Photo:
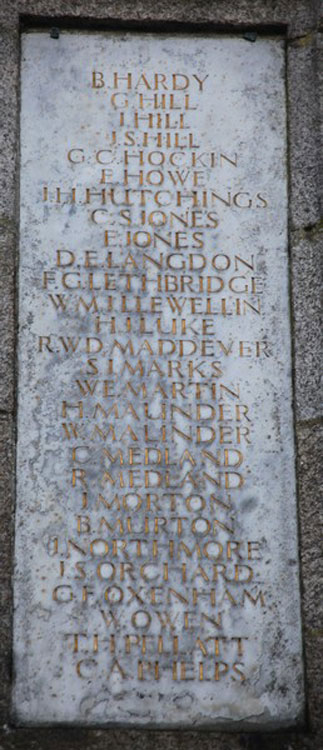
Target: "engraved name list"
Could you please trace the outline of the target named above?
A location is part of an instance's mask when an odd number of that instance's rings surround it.
[[[263,37],[254,46],[239,38],[62,32],[58,41],[41,31],[23,36],[22,107],[19,375],[15,615],[16,684],[13,705],[20,721],[159,726],[283,726],[295,722],[303,712],[292,413],[287,250],[286,139],[282,41]]]

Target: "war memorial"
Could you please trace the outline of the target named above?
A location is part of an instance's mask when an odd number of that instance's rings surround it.
[[[3,567],[2,580],[2,749],[112,750],[116,748],[314,750],[322,748],[322,623],[320,619],[320,501],[321,403],[319,387],[321,340],[319,297],[321,283],[320,52],[323,25],[316,2],[98,2],[16,1],[0,8],[2,40],[2,208],[1,495]]]

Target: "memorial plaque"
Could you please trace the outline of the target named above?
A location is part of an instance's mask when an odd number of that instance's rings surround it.
[[[17,495],[15,585],[15,670],[14,713],[20,723],[60,723],[162,727],[272,728],[293,725],[302,718],[303,700],[291,374],[287,232],[286,120],[283,40],[261,36],[254,44],[236,36],[61,32],[59,40],[39,31],[22,36]]]

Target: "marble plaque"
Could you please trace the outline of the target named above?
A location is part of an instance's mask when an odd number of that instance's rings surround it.
[[[60,32],[59,40],[39,31],[23,34],[21,73],[21,146],[16,551],[15,564],[15,666],[14,715],[19,723],[246,729],[286,727],[302,721],[303,698],[292,399],[287,226],[286,117],[283,40],[261,36],[254,44],[238,36]]]

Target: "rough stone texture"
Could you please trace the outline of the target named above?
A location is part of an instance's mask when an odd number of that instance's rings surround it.
[[[322,403],[321,370],[320,366],[322,343],[322,308],[321,304],[322,278],[323,228],[319,225],[310,231],[300,231],[292,233],[291,242],[291,260],[294,342],[295,366],[295,394],[296,418],[301,420],[314,419],[321,413]]]
[[[0,297],[1,301],[0,310],[1,347],[0,354],[0,409],[5,411],[12,410],[14,403],[14,379],[13,374],[15,370],[14,355],[15,327],[14,316],[15,300],[14,289],[15,267],[16,233],[15,228],[4,217],[0,223],[0,265],[1,269],[0,284]]]
[[[1,498],[0,513],[0,539],[2,560],[8,560],[7,564],[1,566],[0,581],[0,634],[1,648],[0,671],[0,701],[1,721],[5,723],[8,721],[10,708],[11,655],[11,570],[12,540],[14,517],[14,507],[13,503],[14,489],[14,434],[13,417],[0,411],[0,494]]]
[[[294,725],[302,721],[302,676],[292,418],[287,241],[287,192],[284,60],[283,40],[262,38],[252,45],[234,35],[218,38],[117,33],[109,35],[63,32],[57,41],[43,31],[22,35],[20,249],[20,289],[15,597],[15,713],[22,724],[55,722],[165,726],[272,727]],[[248,191],[252,206],[240,199],[230,208],[214,204],[219,226],[209,226],[198,188],[202,250],[193,252],[200,268],[193,276],[193,291],[202,303],[195,316],[188,299],[180,315],[168,303],[186,300],[178,285],[165,292],[165,280],[184,280],[184,274],[166,266],[175,256],[158,240],[170,231],[169,208],[178,213],[169,148],[163,143],[164,168],[151,170],[143,140],[147,117],[136,132],[136,147],[129,148],[111,99],[112,69],[122,75],[130,69],[132,87],[127,93],[126,128],[131,127],[140,101],[135,87],[149,59],[148,85],[154,86],[154,71],[162,70],[169,86],[188,86],[190,94],[172,94],[197,145],[181,154],[189,166],[189,156],[219,151],[237,155],[237,163],[199,169],[211,209],[210,191]],[[146,197],[146,214],[155,211],[160,182],[154,190],[146,175],[161,176],[171,202],[165,210],[166,229],[156,226],[156,254],[163,251],[163,270],[146,267],[134,240],[130,251],[137,265],[130,294],[126,294],[123,266],[128,254],[124,221],[107,195],[104,226],[114,226],[117,237],[112,254],[116,292],[110,289],[116,331],[96,329],[94,316],[78,311],[79,299],[92,300],[83,249],[95,250],[96,304],[100,319],[108,323],[104,272],[109,274],[102,228],[89,219],[95,209],[102,213],[101,172],[92,152],[111,145],[107,137],[116,127],[118,143],[106,157],[118,200],[124,197],[124,154],[130,154],[131,232],[153,230],[136,203],[141,185],[153,194]],[[100,374],[106,372],[107,357],[115,364],[109,379],[115,394],[103,406],[120,410],[112,420],[116,436],[102,444],[91,437],[96,422],[105,432],[108,418],[93,417],[100,392],[83,400],[84,418],[72,413],[82,435],[68,441],[61,430],[61,401],[76,403],[81,395],[75,379],[89,376],[84,336],[98,335],[102,352],[94,350]],[[232,582],[235,559],[228,561],[218,547],[215,562],[226,564],[228,584],[214,583],[217,601],[213,608],[206,581],[193,579],[199,599],[193,602],[190,582],[200,563],[212,578],[214,559],[187,558],[184,581],[177,556],[179,544],[228,544],[228,531],[211,525],[217,519],[234,527],[234,539],[242,540],[240,581]],[[218,385],[211,424],[195,412],[199,398],[188,374],[188,358],[210,379],[214,375],[205,358],[213,352],[221,367],[220,381],[241,392],[236,401],[222,395]],[[77,534],[76,512],[88,517],[92,526],[77,540],[86,551],[83,583],[92,593],[88,608],[80,603],[80,586],[66,551],[66,539]],[[159,498],[158,508],[97,509],[97,496],[131,493],[131,485],[145,501],[144,485]],[[82,511],[80,487],[69,490],[73,445],[84,446],[88,489],[88,511]],[[261,314],[237,315],[229,284],[242,274],[250,288],[252,275],[259,279],[260,293],[244,293],[239,300],[261,305]],[[130,376],[124,369],[125,358],[137,365],[138,356],[116,357],[115,338],[125,346],[131,341],[148,369],[157,361],[164,378]],[[85,292],[63,287],[66,269],[55,268],[56,246],[74,251],[77,265],[67,271],[79,273]],[[102,514],[112,527],[128,515],[132,526],[126,534],[127,553],[116,560],[110,547],[111,532],[101,526]],[[207,293],[198,284],[220,279],[223,290],[210,296],[213,321],[206,355],[200,345]],[[233,504],[229,515],[210,503],[204,510],[188,508],[183,499],[196,491],[207,501],[214,492],[213,478],[221,484],[216,498]],[[180,358],[179,339],[185,345],[181,377],[186,396],[172,395],[165,364]],[[175,431],[189,428],[171,408],[190,410],[201,426],[203,445],[194,431],[190,445]],[[234,431],[237,403],[247,404],[250,416],[250,445]],[[159,333],[150,305],[159,278],[162,331],[169,331],[172,318],[177,325],[171,341]],[[114,609],[118,622],[107,629],[102,619],[110,589],[124,598]],[[144,475],[144,452],[152,445],[173,454],[166,479],[165,466],[149,455]],[[58,183],[65,190],[78,183],[76,203],[55,205],[53,191]],[[147,639],[147,657],[135,645],[125,654],[125,638],[138,639],[136,611],[142,615],[141,629]],[[229,470],[215,468],[204,451],[228,452]],[[237,346],[225,357],[218,341],[246,341],[249,349],[242,357]],[[47,537],[59,537],[59,558],[65,560],[66,573],[59,573],[58,557],[44,545]],[[67,158],[67,144],[83,147],[85,162],[72,164]],[[59,336],[75,336],[81,344],[72,355],[61,349]],[[66,313],[57,312],[49,296],[52,289],[65,295]],[[140,333],[138,316],[134,315],[134,294],[141,294],[141,310],[147,333]],[[219,418],[229,432],[219,450],[217,421],[222,400],[225,414]],[[157,660],[158,680],[146,672],[140,681],[139,665]],[[119,579],[119,561],[132,563],[132,581]],[[254,342],[268,340],[273,356],[256,355]],[[51,336],[52,352],[38,352],[38,335]],[[99,533],[109,546],[91,556],[90,545]],[[172,673],[180,659],[190,671],[186,683]],[[103,449],[122,452],[124,466],[112,465]],[[243,604],[243,592],[260,597],[264,589],[264,605]],[[93,65],[103,71],[103,87],[91,87]],[[148,395],[133,398],[127,389],[129,379],[135,389],[144,383]],[[74,599],[62,605],[52,598],[57,586]],[[235,248],[255,269],[235,267]],[[249,559],[245,540],[258,540],[259,552]],[[164,419],[155,389],[162,381],[165,395]],[[48,291],[42,285],[42,269],[56,276]],[[73,654],[71,632],[81,633],[79,654]],[[209,639],[221,635],[219,658],[215,658]],[[174,623],[172,632],[159,623],[166,610]],[[185,517],[179,540],[172,515]],[[144,540],[145,549],[139,562],[134,537]],[[153,525],[161,512],[168,525],[157,532]],[[129,594],[129,583],[140,592],[142,607]],[[194,622],[186,632],[184,610],[191,609]],[[175,257],[187,266],[187,254],[181,244]],[[187,228],[184,246],[194,245],[195,233]],[[191,176],[180,193],[193,198]],[[196,653],[197,638],[206,642],[207,653]],[[144,162],[139,183],[137,158],[140,147]],[[178,636],[179,659],[172,652],[172,635]],[[95,632],[101,645],[94,657],[91,643]],[[85,203],[85,186],[92,186],[91,207]],[[41,202],[43,181],[48,185],[49,201]],[[226,601],[226,588],[237,599],[238,607]],[[150,602],[151,585],[158,586],[157,602]],[[116,656],[110,653],[108,638],[114,633]],[[230,315],[221,315],[219,296],[225,301]],[[135,477],[129,475],[135,439]],[[116,484],[114,490],[103,477],[105,468]],[[172,598],[173,589],[185,597],[186,605]],[[177,494],[176,510],[170,502],[169,487]],[[159,557],[153,557],[153,540],[157,534]],[[242,652],[237,653],[236,636],[243,637]],[[163,653],[157,653],[157,637],[163,637]],[[123,81],[115,87],[123,100],[125,87]],[[196,535],[192,524],[203,526],[203,537]],[[162,579],[163,564],[168,566],[169,582]],[[98,562],[102,563],[104,580],[97,578]],[[147,341],[153,357],[140,352]],[[203,616],[222,620],[216,628]],[[126,295],[128,312],[122,310],[121,295]],[[187,465],[187,446],[196,464]],[[100,388],[98,377],[89,377],[90,384]],[[122,469],[125,491],[120,490],[119,473]],[[157,442],[164,424],[165,444]],[[171,76],[181,69],[185,58],[185,75]],[[223,270],[223,257],[229,258],[230,269]],[[187,334],[180,333],[181,320],[185,319]],[[145,562],[152,578],[140,572]],[[132,332],[125,329],[130,310]],[[172,123],[178,122],[178,111],[171,112]],[[208,387],[201,401],[211,401]],[[266,196],[265,208],[255,196]],[[141,281],[150,279],[148,294]],[[145,437],[144,424],[148,421],[149,439]],[[188,95],[191,110],[183,110]],[[196,484],[186,478],[190,469]],[[151,402],[145,418],[144,402]],[[82,680],[75,669],[82,664]],[[199,680],[198,663],[205,671]]]
[[[319,118],[317,90],[316,59],[315,55],[316,47],[316,41],[313,35],[309,34],[303,38],[289,42],[287,56],[287,85],[289,109],[289,139],[290,161],[290,188],[291,200],[290,209],[291,229],[314,226],[320,219],[320,196],[318,190],[320,164]]]
[[[323,459],[323,421],[318,419],[300,426],[297,431],[300,505],[300,522],[301,558],[303,573],[303,622],[305,641],[305,651],[307,667],[308,691],[308,704],[310,725],[319,730],[322,721],[323,705],[323,675],[319,665],[322,659],[323,645],[323,604],[320,591],[323,574],[323,561],[321,553],[321,545],[320,532],[323,520],[323,510],[319,490],[321,482]]]
[[[0,239],[1,271],[0,291],[1,301],[0,322],[2,333],[2,338],[0,354],[0,409],[12,410],[14,401],[14,380],[13,376],[14,366],[14,272],[16,260],[16,240],[17,234],[16,213],[16,196],[18,192],[18,184],[16,167],[18,159],[18,87],[19,36],[16,32],[9,34],[0,31],[0,66],[1,70],[0,85],[0,107],[3,126],[1,137],[0,168]]]
[[[135,0],[108,0],[103,3],[99,0],[64,0],[59,3],[47,0],[11,0],[9,15],[4,5],[0,11],[0,21],[8,28],[15,28],[18,15],[43,21],[47,18],[90,19],[108,21],[114,19],[126,22],[136,21],[141,24],[145,22],[165,23],[176,22],[183,24],[210,24],[260,27],[264,25],[275,27],[282,25],[288,27],[288,37],[293,38],[302,36],[315,27],[317,14],[317,0],[294,0],[292,9],[289,0],[242,0],[238,3],[234,0],[202,0],[197,7],[195,0],[178,0],[174,2],[167,0]]]
[[[323,573],[323,560],[320,554],[320,531],[323,519],[323,508],[317,493],[317,488],[320,484],[321,470],[323,459],[323,420],[317,419],[300,425],[297,430],[299,483],[300,503],[300,514],[301,558],[303,573],[303,622],[305,630],[309,632],[312,639],[323,635],[322,627],[323,619],[323,604],[319,589]]]
[[[81,19],[100,19],[103,24],[112,19],[165,22],[228,24],[243,29],[264,24],[285,26],[293,52],[290,58],[289,94],[293,108],[290,114],[290,138],[293,167],[296,171],[293,187],[291,214],[300,231],[295,243],[304,238],[302,231],[308,225],[308,216],[316,232],[318,204],[315,197],[320,187],[316,183],[318,170],[312,165],[319,155],[312,136],[318,116],[313,104],[318,85],[312,72],[312,60],[317,71],[317,55],[315,47],[309,56],[305,46],[313,43],[311,35],[318,21],[323,32],[323,15],[316,0],[267,0],[229,0],[196,2],[192,0],[169,2],[146,0],[142,2],[102,2],[98,0],[72,0],[68,2],[11,0],[10,6],[3,0],[0,6],[0,23],[2,32],[1,60],[7,77],[0,76],[0,80],[4,85],[4,104],[10,126],[5,128],[1,144],[8,148],[5,154],[6,183],[4,212],[5,226],[10,227],[10,237],[16,219],[13,208],[16,189],[12,145],[18,146],[17,110],[16,106],[19,50],[18,41],[18,14],[33,15],[36,21],[51,18],[51,25],[58,25],[58,18]],[[302,525],[301,547],[302,551],[304,600],[303,613],[305,624],[304,633],[307,667],[308,722],[303,732],[269,735],[221,735],[217,733],[115,731],[49,729],[20,730],[10,726],[9,709],[11,673],[8,649],[12,637],[7,627],[10,611],[11,593],[9,581],[11,572],[11,556],[10,537],[12,526],[9,509],[13,495],[13,480],[9,473],[7,451],[11,452],[13,443],[7,420],[3,422],[4,448],[2,465],[5,470],[3,490],[1,495],[3,575],[5,579],[3,594],[5,616],[1,634],[2,676],[1,706],[4,728],[0,740],[0,750],[77,750],[111,750],[117,747],[134,750],[149,750],[157,745],[162,750],[182,750],[195,747],[199,750],[289,750],[322,750],[323,737],[319,707],[320,695],[319,675],[323,657],[319,652],[323,641],[318,618],[318,570],[313,558],[317,550],[317,514],[319,487],[316,432],[319,423],[312,389],[313,377],[308,379],[310,393],[302,392],[302,399],[311,401],[312,417],[309,422],[300,424],[298,438],[300,457],[298,468]],[[9,396],[13,389],[14,373],[8,374],[3,401],[3,410],[12,409]],[[298,96],[302,105],[306,125],[301,138],[302,118],[297,117]],[[296,362],[295,377],[302,381],[302,364],[299,358]],[[310,317],[306,333],[314,340],[317,324],[310,333]],[[315,152],[315,160],[305,146],[309,141]],[[294,310],[296,315],[300,299],[294,294]],[[293,277],[299,279],[303,275],[295,267]],[[307,194],[311,196],[309,213],[304,211],[304,206],[308,207]],[[13,357],[12,342],[10,338],[10,350],[4,355]],[[15,292],[11,288],[9,300],[11,305]],[[8,242],[8,253],[13,251]]]
[[[320,108],[319,117],[319,121],[320,131],[319,129],[320,145],[321,160],[322,162],[323,146],[323,34],[318,32],[317,37],[316,67],[318,82],[318,88]],[[323,171],[320,167],[320,193],[321,207],[323,203]]]

